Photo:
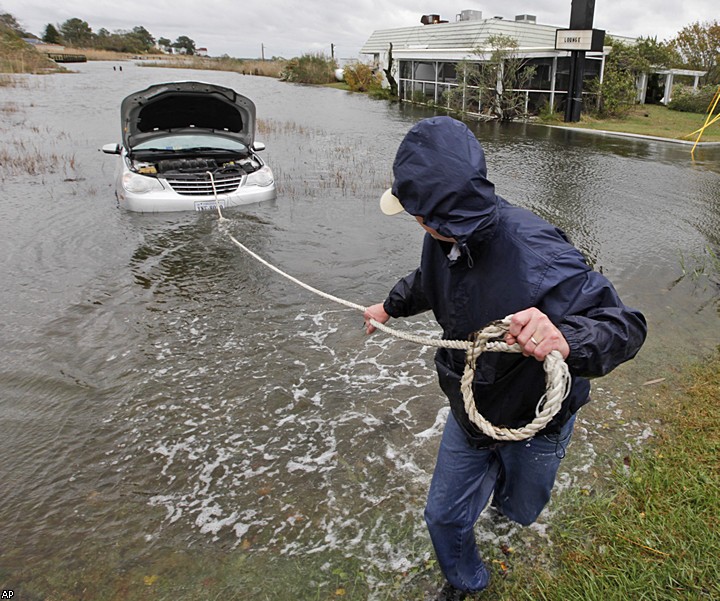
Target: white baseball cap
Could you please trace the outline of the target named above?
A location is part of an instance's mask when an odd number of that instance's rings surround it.
[[[397,197],[392,193],[392,189],[388,188],[382,195],[380,201],[380,207],[382,212],[387,215],[394,215],[404,211],[404,208]]]

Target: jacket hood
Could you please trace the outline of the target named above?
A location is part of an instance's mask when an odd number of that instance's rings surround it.
[[[466,245],[471,238],[473,242],[479,242],[489,237],[497,220],[498,202],[493,185],[486,177],[487,171],[484,152],[478,140],[465,124],[449,117],[433,117],[419,122],[409,131],[399,146],[393,166],[394,177],[392,191],[409,214],[422,217],[425,224],[444,236],[454,238],[460,245]]]

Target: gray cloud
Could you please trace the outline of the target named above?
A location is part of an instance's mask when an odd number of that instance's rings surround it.
[[[376,0],[337,0],[333,2],[310,0],[301,3],[288,0],[265,0],[248,10],[248,3],[231,3],[214,0],[188,2],[167,0],[142,1],[138,0],[68,0],[54,4],[38,0],[0,0],[0,11],[12,13],[26,29],[40,36],[48,22],[57,25],[76,17],[88,22],[93,31],[104,28],[110,31],[129,30],[136,26],[144,26],[155,38],[164,37],[174,40],[181,35],[188,35],[199,46],[207,47],[211,55],[227,54],[235,57],[258,58],[264,46],[266,59],[272,56],[292,57],[308,52],[330,53],[330,45],[334,43],[336,56],[344,58],[357,57],[360,48],[374,30],[419,25],[422,14],[440,14],[443,19],[453,22],[462,9],[482,10],[484,17],[501,16],[512,20],[516,14],[535,14],[539,23],[566,27],[569,22],[571,1],[542,0],[530,2],[523,0],[511,5],[501,0],[492,0],[474,6],[465,2],[398,0],[383,3]],[[595,26],[618,36],[655,36],[660,40],[672,39],[680,29],[692,23],[717,20],[717,0],[685,0],[681,3],[667,0],[656,0],[637,5],[625,0],[599,0],[595,6]]]

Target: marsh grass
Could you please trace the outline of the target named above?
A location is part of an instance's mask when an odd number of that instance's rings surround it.
[[[77,166],[74,154],[59,152],[52,142],[38,146],[34,142],[11,137],[12,124],[7,123],[7,118],[0,129],[0,134],[4,136],[5,141],[0,148],[0,182],[8,177],[21,175],[36,176],[49,173],[62,173],[66,179],[75,179]],[[61,139],[68,136],[63,132],[59,133],[46,131],[31,127],[28,129],[35,134],[34,139],[41,140],[50,140]],[[0,112],[11,117],[16,117],[23,114],[17,105],[7,104],[0,108]]]
[[[389,187],[391,180],[391,170],[381,172],[367,167],[372,163],[366,157],[373,149],[350,143],[345,139],[332,137],[319,128],[311,128],[294,122],[269,119],[258,119],[257,132],[267,144],[269,149],[278,148],[286,141],[290,134],[305,138],[303,145],[307,150],[301,163],[296,164],[273,162],[273,171],[275,175],[278,194],[287,199],[302,197],[311,198],[315,197],[326,198],[328,191],[336,192],[343,196],[355,196],[369,187],[381,190]]]
[[[233,72],[245,75],[252,75],[279,78],[286,63],[282,60],[251,60],[226,57],[172,56],[165,56],[161,57],[145,57],[137,64],[147,67],[156,67],[186,69],[209,70]]]
[[[3,73],[0,76],[0,87],[17,87],[23,84],[19,78]]]
[[[75,170],[75,159],[73,155],[65,155],[54,152],[49,152],[34,148],[16,145],[14,148],[0,147],[0,179],[13,175],[26,175],[35,176],[46,173],[54,173],[62,170],[68,179],[73,179],[70,174]]]
[[[709,283],[720,291],[720,254],[708,244],[705,248],[702,254],[693,254],[687,257],[681,253],[680,258],[680,264],[682,275],[677,281],[688,278],[697,285],[702,283],[706,284]],[[720,303],[720,298],[716,300]]]

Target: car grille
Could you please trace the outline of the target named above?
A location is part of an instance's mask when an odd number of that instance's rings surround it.
[[[175,192],[181,195],[196,196],[214,196],[213,186],[210,178],[200,179],[195,176],[184,178],[178,178],[177,176],[171,179],[168,177],[167,182]],[[233,175],[225,177],[216,176],[214,181],[217,194],[228,194],[236,191],[242,182],[242,175]]]

